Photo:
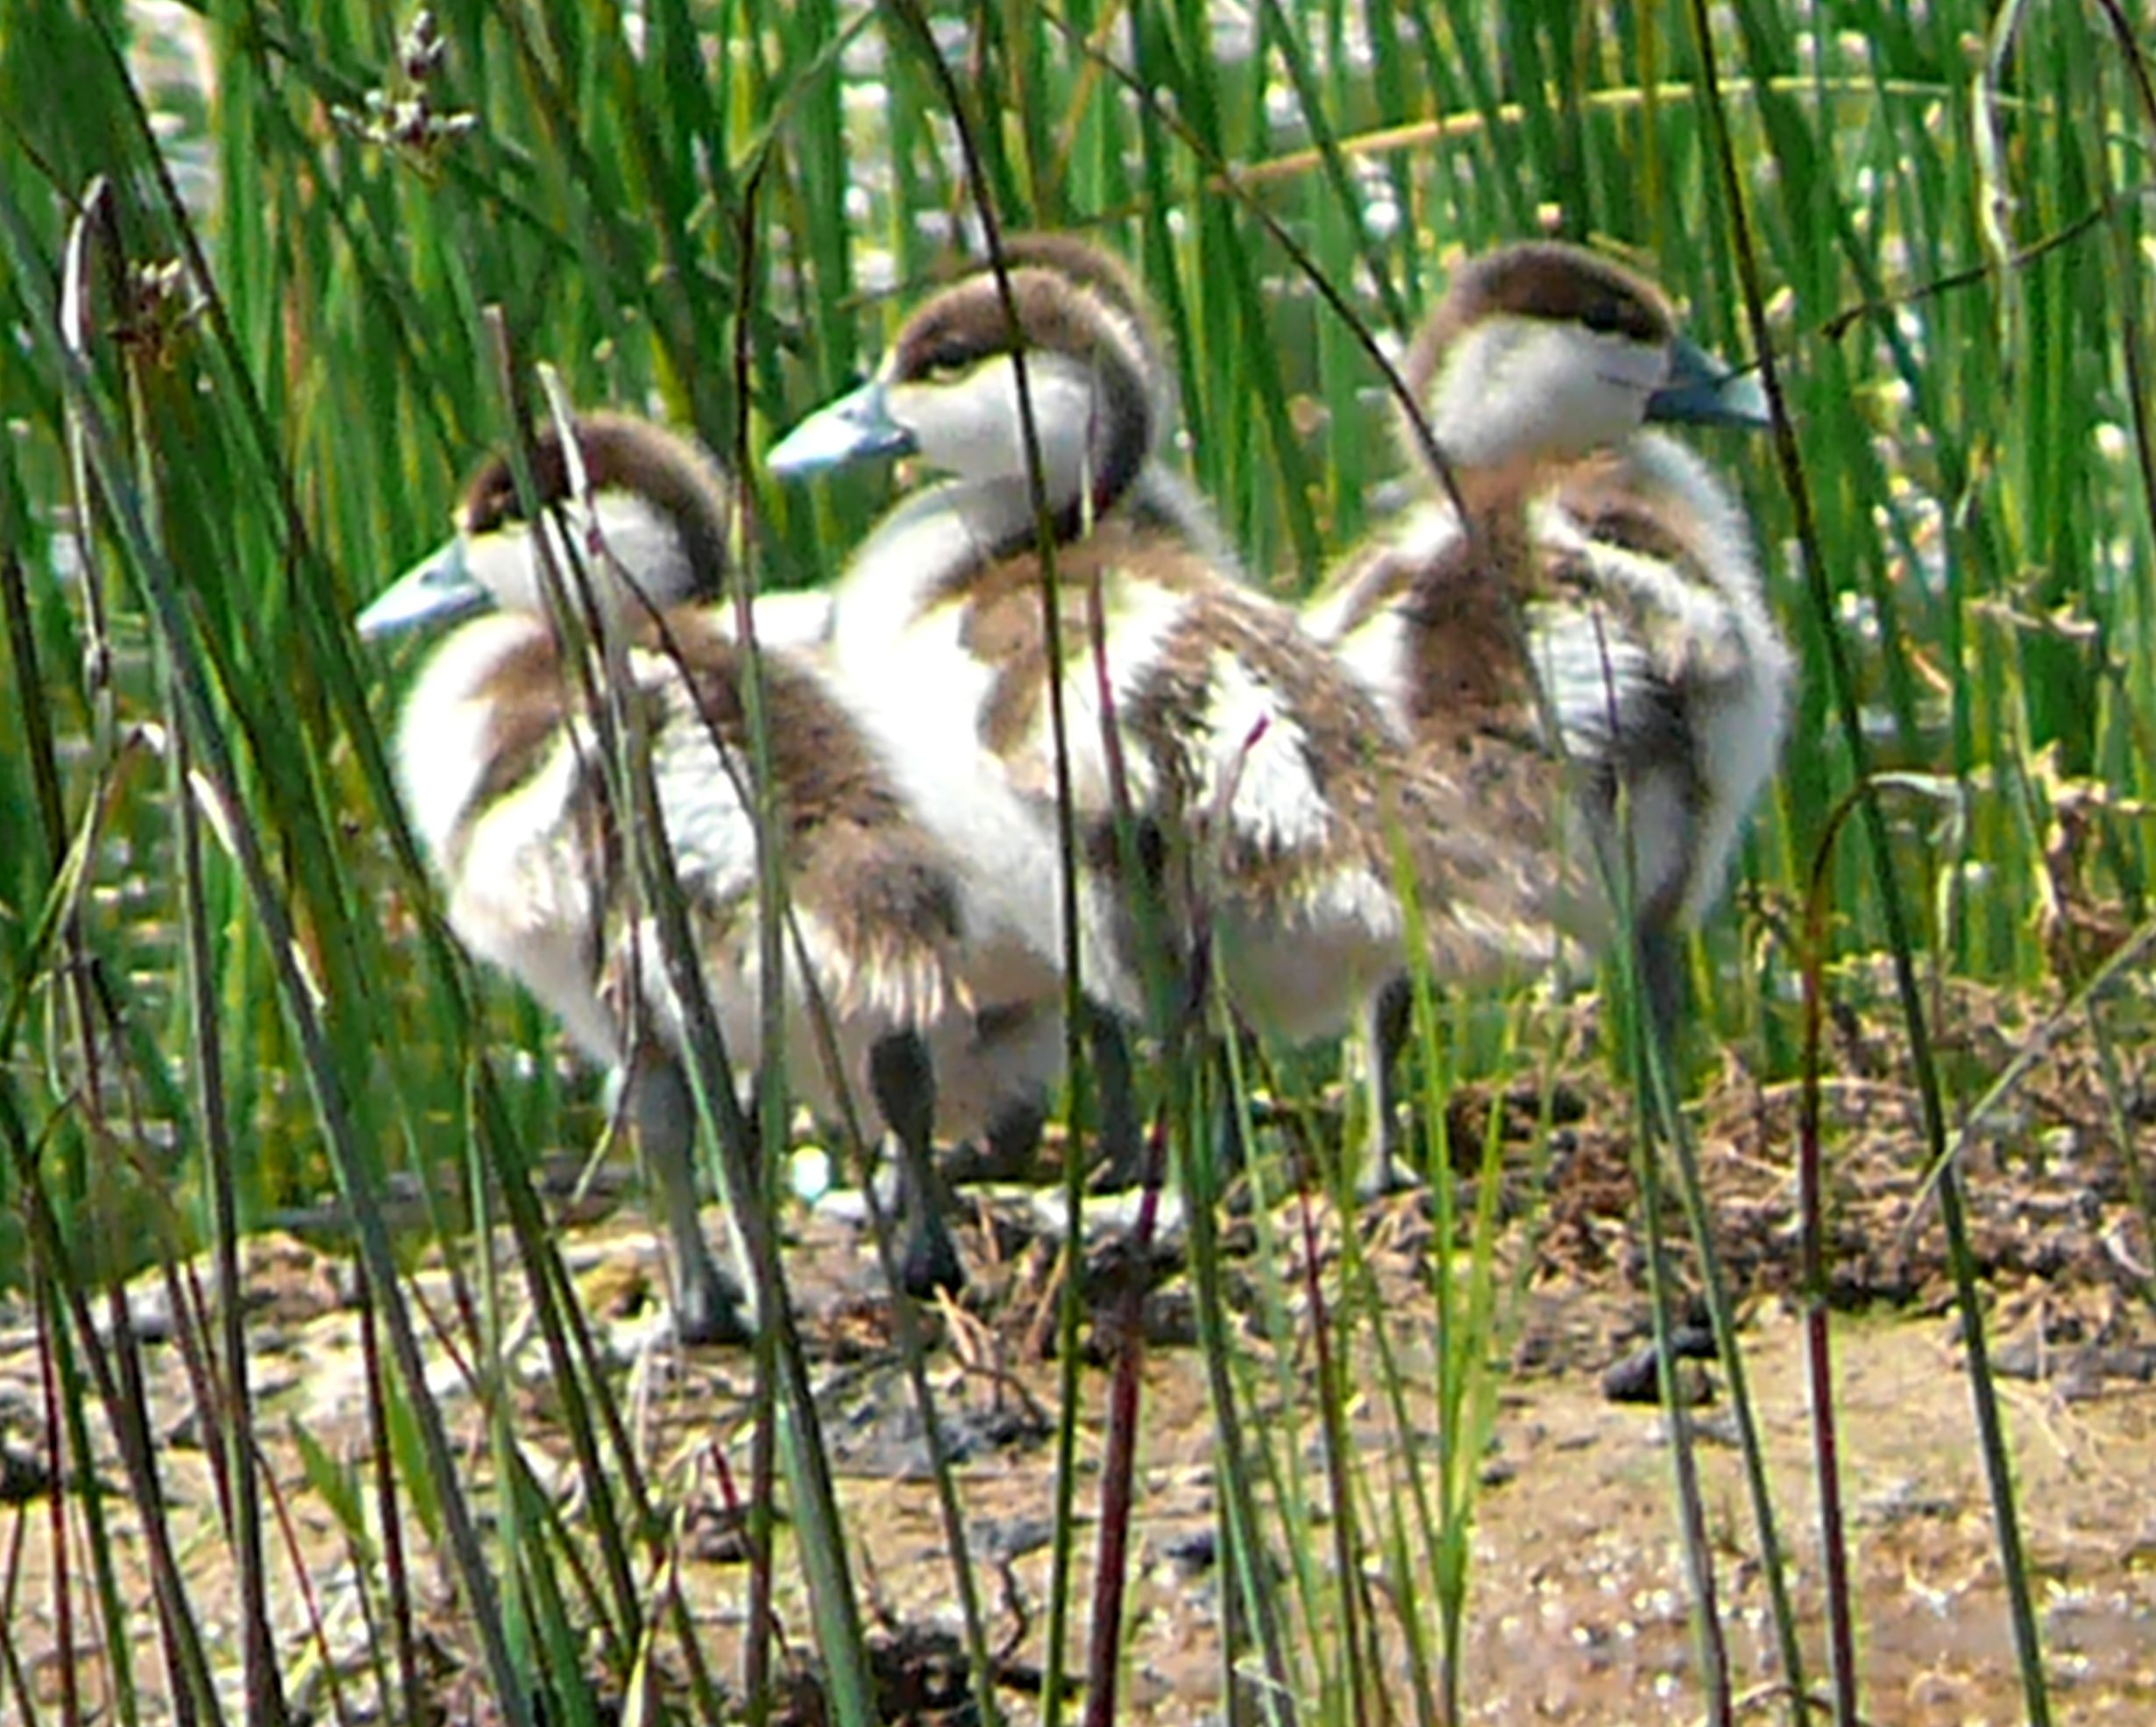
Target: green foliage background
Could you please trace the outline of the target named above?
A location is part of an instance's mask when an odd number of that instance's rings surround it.
[[[978,230],[937,90],[890,17],[828,7],[669,4],[642,11],[480,5],[440,8],[443,59],[422,82],[398,65],[404,21],[371,6],[233,10],[135,29],[122,9],[30,5],[2,37],[10,193],[35,249],[22,263],[52,275],[93,176],[112,194],[88,247],[94,367],[245,740],[249,808],[273,836],[357,1095],[440,1102],[429,1051],[452,1047],[404,937],[372,739],[395,683],[356,656],[340,620],[442,531],[460,473],[502,433],[504,363],[552,362],[578,400],[644,407],[751,458],[784,424],[856,376],[915,289]],[[1776,605],[1805,669],[1791,751],[1747,853],[1747,889],[1709,936],[1708,1021],[1785,1065],[1791,913],[1827,808],[1852,782],[1850,747],[1833,724],[1832,632],[1878,759],[1933,780],[1892,810],[1920,947],[1949,970],[2033,984],[2087,967],[2084,902],[2140,912],[2151,592],[2146,456],[2132,383],[2147,312],[2145,112],[2101,11],[2023,8],[2005,40],[1954,7],[1834,6],[1813,19],[1755,4],[1733,10],[1723,76],[1779,369],[1817,514],[1825,612],[1805,592],[1787,495],[1764,441],[1716,449],[1755,507]],[[1188,462],[1265,580],[1298,592],[1363,528],[1394,464],[1374,369],[1266,223],[1277,223],[1378,332],[1396,340],[1442,288],[1445,260],[1509,236],[1555,230],[1628,252],[1687,303],[1697,334],[1736,357],[1751,348],[1683,11],[1465,5],[1372,9],[1023,8],[947,16],[1004,224],[1093,230],[1132,255],[1162,304],[1183,372]],[[82,589],[53,357],[22,335],[5,379],[5,501],[35,648],[0,712],[6,961],[20,977],[55,853],[34,783],[33,723],[73,745],[153,710],[154,688],[124,568],[107,570],[116,681],[105,697],[84,681]],[[85,928],[124,1021],[170,1051],[170,913],[159,797],[117,799]],[[219,919],[218,976],[240,1108],[275,1193],[302,1173],[308,1116],[244,918]],[[878,503],[862,492],[784,492],[759,480],[769,586],[823,580]],[[1883,931],[1859,848],[1844,847],[1832,880],[1843,950],[1876,946]],[[69,832],[107,765],[93,751],[60,789]]]
[[[1158,297],[1181,368],[1188,464],[1265,582],[1296,594],[1369,524],[1394,464],[1374,372],[1310,269],[1388,342],[1410,331],[1458,256],[1507,237],[1556,231],[1632,256],[1688,306],[1694,333],[1734,357],[1769,342],[1796,442],[1717,447],[1755,513],[1774,604],[1804,666],[1790,750],[1695,967],[1704,1024],[1765,1074],[1796,1065],[1800,907],[1830,814],[1868,763],[1897,770],[1883,825],[1919,970],[2066,994],[2145,913],[2156,640],[2149,415],[2151,74],[2124,11],[2111,6],[1736,0],[1711,12],[1647,0],[1209,6],[1186,0],[933,8],[930,26],[968,103],[988,183],[966,184],[943,95],[902,11],[778,0],[468,0],[436,8],[439,61],[412,60],[406,18],[360,1],[151,9],[30,0],[0,17],[0,196],[6,218],[0,509],[7,620],[0,713],[0,1088],[15,1157],[0,1175],[0,1291],[22,1285],[32,1167],[84,1282],[204,1239],[220,1189],[246,1225],[339,1178],[323,1137],[327,1087],[367,1164],[435,1164],[484,1140],[469,1101],[480,1063],[503,1066],[507,1145],[553,1143],[575,1099],[543,1020],[450,952],[395,816],[379,740],[400,673],[356,652],[347,619],[388,577],[442,536],[459,473],[500,435],[534,361],[553,363],[578,402],[628,404],[693,428],[755,484],[764,585],[825,580],[881,502],[864,489],[776,490],[755,462],[778,428],[856,377],[915,291],[977,230],[978,196],[1010,227],[1081,228],[1126,251]],[[199,907],[181,867],[175,640],[150,627],[145,570],[160,559],[177,583],[180,629],[234,769],[202,783]],[[1823,865],[1837,960],[1888,946],[1892,926],[1862,829]],[[276,939],[223,835],[252,832],[321,1016],[322,1063],[304,1064]],[[80,387],[70,389],[62,302],[81,307]],[[1714,120],[1728,125],[1743,224],[1720,172]],[[1709,95],[1698,27],[1711,16],[1720,93]],[[1950,1099],[1989,1077],[1948,1070]],[[1468,1039],[1465,1063],[1514,1058]],[[1885,999],[1858,966],[1845,987]]]

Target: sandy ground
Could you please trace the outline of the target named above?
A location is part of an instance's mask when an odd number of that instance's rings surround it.
[[[1603,1375],[1647,1336],[1635,1214],[1621,1129],[1583,1098],[1553,1142],[1537,1206],[1509,1173],[1503,1264],[1522,1273],[1495,1373],[1492,1439],[1479,1462],[1460,1682],[1465,1719],[1479,1722],[1693,1723],[1703,1698],[1673,1487],[1670,1418],[1657,1406],[1612,1401]],[[2156,1716],[2156,1356],[2145,1300],[2147,1241],[2123,1162],[2067,1061],[2006,1136],[1970,1149],[1971,1211],[2056,1722],[2139,1723]],[[1935,1207],[1918,1208],[1912,1103],[1891,1076],[1851,1074],[1829,1091],[1835,1208],[1834,1391],[1866,1719],[1944,1725],[2023,1718],[1989,1493],[1975,1445],[1970,1384],[1940,1263]],[[975,1191],[961,1244],[979,1276],[962,1312],[928,1313],[930,1382],[960,1463],[959,1492],[1008,1712],[1029,1718],[1044,1663],[1059,1366],[1038,1348],[1053,1250],[1029,1193]],[[950,1695],[956,1597],[947,1544],[873,1256],[850,1223],[814,1215],[799,1220],[789,1260],[861,1583],[891,1659],[896,1696],[928,1716]],[[628,1210],[569,1230],[564,1242],[680,1554],[680,1586],[714,1674],[733,1677],[748,1588],[720,1469],[746,1476],[748,1359],[741,1350],[676,1351],[653,1313],[654,1249]],[[296,1577],[303,1567],[340,1660],[360,1642],[351,1545],[318,1471],[326,1459],[358,1490],[366,1447],[358,1327],[335,1256],[287,1239],[262,1244],[251,1328],[265,1451],[292,1534],[273,1539],[276,1617],[295,1695],[317,1716],[330,1711]],[[1121,1702],[1131,1718],[1201,1721],[1223,1709],[1222,1574],[1214,1550],[1217,1432],[1183,1278],[1170,1257],[1148,1301]],[[1825,1689],[1819,1525],[1788,1171],[1795,1097],[1729,1078],[1697,1115],[1720,1243],[1741,1292],[1741,1338],[1813,1691]],[[1365,1209],[1352,1225],[1408,1397],[1398,1418],[1383,1394],[1367,1322],[1339,1323],[1345,1284],[1337,1221],[1320,1203],[1312,1214],[1322,1296],[1354,1385],[1346,1431],[1361,1606],[1376,1627],[1372,1721],[1418,1719],[1418,1684],[1383,1544],[1395,1509],[1414,1531],[1412,1462],[1436,1490],[1434,1232],[1415,1194]],[[1309,1288],[1295,1249],[1280,1264],[1296,1340],[1278,1361],[1256,1320],[1259,1286],[1247,1221],[1230,1228],[1244,1420],[1278,1462],[1266,1518],[1284,1577],[1313,1580],[1319,1634],[1301,1638],[1299,1682],[1316,1695],[1326,1680],[1309,1648],[1339,1649],[1337,1533],[1324,1435],[1314,1414]],[[1742,1719],[1788,1719],[1723,1363],[1687,1364],[1719,1610]],[[62,1674],[34,1332],[0,1327],[0,1434],[8,1455],[6,1629],[31,1695],[56,1708]],[[214,1660],[238,1685],[228,1561],[181,1350],[153,1341],[142,1352],[173,1535]],[[1082,1667],[1110,1375],[1096,1361],[1081,1374],[1078,1576],[1067,1664]],[[154,1720],[167,1691],[133,1507],[105,1501],[121,1596],[138,1630],[132,1675]],[[439,1702],[450,1718],[485,1717],[437,1559],[413,1528]],[[535,1476],[578,1517],[574,1470],[538,1349],[527,1348],[514,1406]],[[82,1499],[70,1495],[74,1680],[92,1703],[111,1695],[81,1559]],[[446,1358],[436,1384],[478,1481],[490,1475],[479,1406]],[[797,1649],[810,1639],[805,1606],[787,1583],[780,1612]],[[1435,1595],[1418,1587],[1421,1638],[1435,1646]],[[446,1280],[427,1272],[416,1285],[447,1316]],[[1286,1242],[1301,1239],[1299,1201],[1275,1214]],[[1292,1628],[1307,1610],[1292,1580],[1281,1595]]]

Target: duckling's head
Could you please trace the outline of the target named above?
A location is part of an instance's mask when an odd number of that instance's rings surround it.
[[[1499,469],[1523,462],[1565,462],[1621,442],[1650,421],[1762,426],[1768,421],[1755,379],[1738,376],[1679,332],[1670,302],[1651,283],[1602,256],[1558,243],[1524,243],[1499,249],[1464,265],[1409,352],[1402,374],[1449,463],[1465,471]]]
[[[1023,243],[1006,253],[1011,306],[1006,308],[996,272],[985,267],[935,294],[906,320],[869,383],[802,421],[769,455],[772,472],[787,478],[877,457],[911,455],[966,483],[1025,485],[1027,469],[1019,393],[1019,353],[1051,508],[1065,510],[1087,499],[1098,507],[1122,495],[1151,454],[1167,402],[1137,289],[1124,268],[1078,242],[1063,237]]]
[[[451,539],[394,583],[358,615],[355,626],[362,639],[381,636],[422,622],[438,624],[487,609],[542,612],[546,609],[545,559],[565,584],[581,569],[600,607],[659,609],[719,594],[725,577],[730,489],[727,478],[699,447],[649,421],[596,412],[578,417],[573,426],[581,477],[552,425],[533,439],[531,513],[506,454],[495,453],[480,464],[465,485]],[[588,495],[589,518],[576,506]]]

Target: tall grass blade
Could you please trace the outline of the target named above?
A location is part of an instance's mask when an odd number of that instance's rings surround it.
[[[1869,754],[1851,676],[1831,621],[1833,610],[1805,466],[1795,438],[1771,345],[1748,209],[1722,103],[1713,30],[1702,0],[1691,0],[1691,19],[1725,216],[1730,224],[1746,309],[1772,412],[1777,462],[1792,508],[1809,583],[1811,601],[1827,648],[1845,747],[1857,770],[1856,803],[1871,845],[1876,902],[1883,917],[1932,1160],[1936,1166],[1947,1149],[1942,1097],[1883,817],[1869,769]],[[1964,1335],[1969,1377],[2026,1707],[2032,1723],[2042,1727],[2050,1716],[2009,1461],[1984,1341],[1984,1324],[1957,1177],[1951,1166],[1944,1171],[1938,1195]]]
[[[170,664],[181,707],[202,750],[203,776],[228,800],[237,775],[174,573],[147,534],[85,361],[59,342],[56,310],[41,287],[45,267],[11,188],[0,187],[0,237],[34,314],[33,338],[65,382],[70,413],[78,419],[96,482],[153,617]],[[379,1286],[394,1284],[394,1260],[379,1216],[368,1203],[372,1183],[354,1142],[342,1088],[309,986],[296,959],[294,931],[252,832],[243,825],[232,836],[254,911],[265,930],[282,1002],[299,1037],[312,1087],[347,1192],[358,1199],[356,1213],[363,1256]],[[419,1418],[430,1467],[443,1488],[451,1544],[467,1602],[502,1708],[517,1727],[529,1727],[525,1687],[510,1662],[494,1605],[494,1589],[462,1497],[439,1414],[427,1389],[423,1362],[408,1319],[393,1302],[387,1310],[393,1355]],[[20,1144],[19,1124],[10,1122],[10,1138]]]

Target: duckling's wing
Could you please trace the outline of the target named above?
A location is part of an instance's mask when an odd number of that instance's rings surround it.
[[[1465,544],[1457,517],[1448,504],[1432,502],[1416,506],[1382,534],[1365,541],[1336,566],[1316,594],[1305,602],[1299,615],[1303,630],[1327,647],[1396,716],[1406,712],[1412,699],[1410,644],[1418,591],[1429,571],[1447,568]]]
[[[1570,822],[1566,764],[1523,717],[1512,723],[1487,722],[1458,728],[1447,737],[1420,737],[1401,761],[1394,789],[1430,963],[1441,977],[1466,980],[1537,967],[1554,959],[1563,938],[1592,932],[1592,859]]]

